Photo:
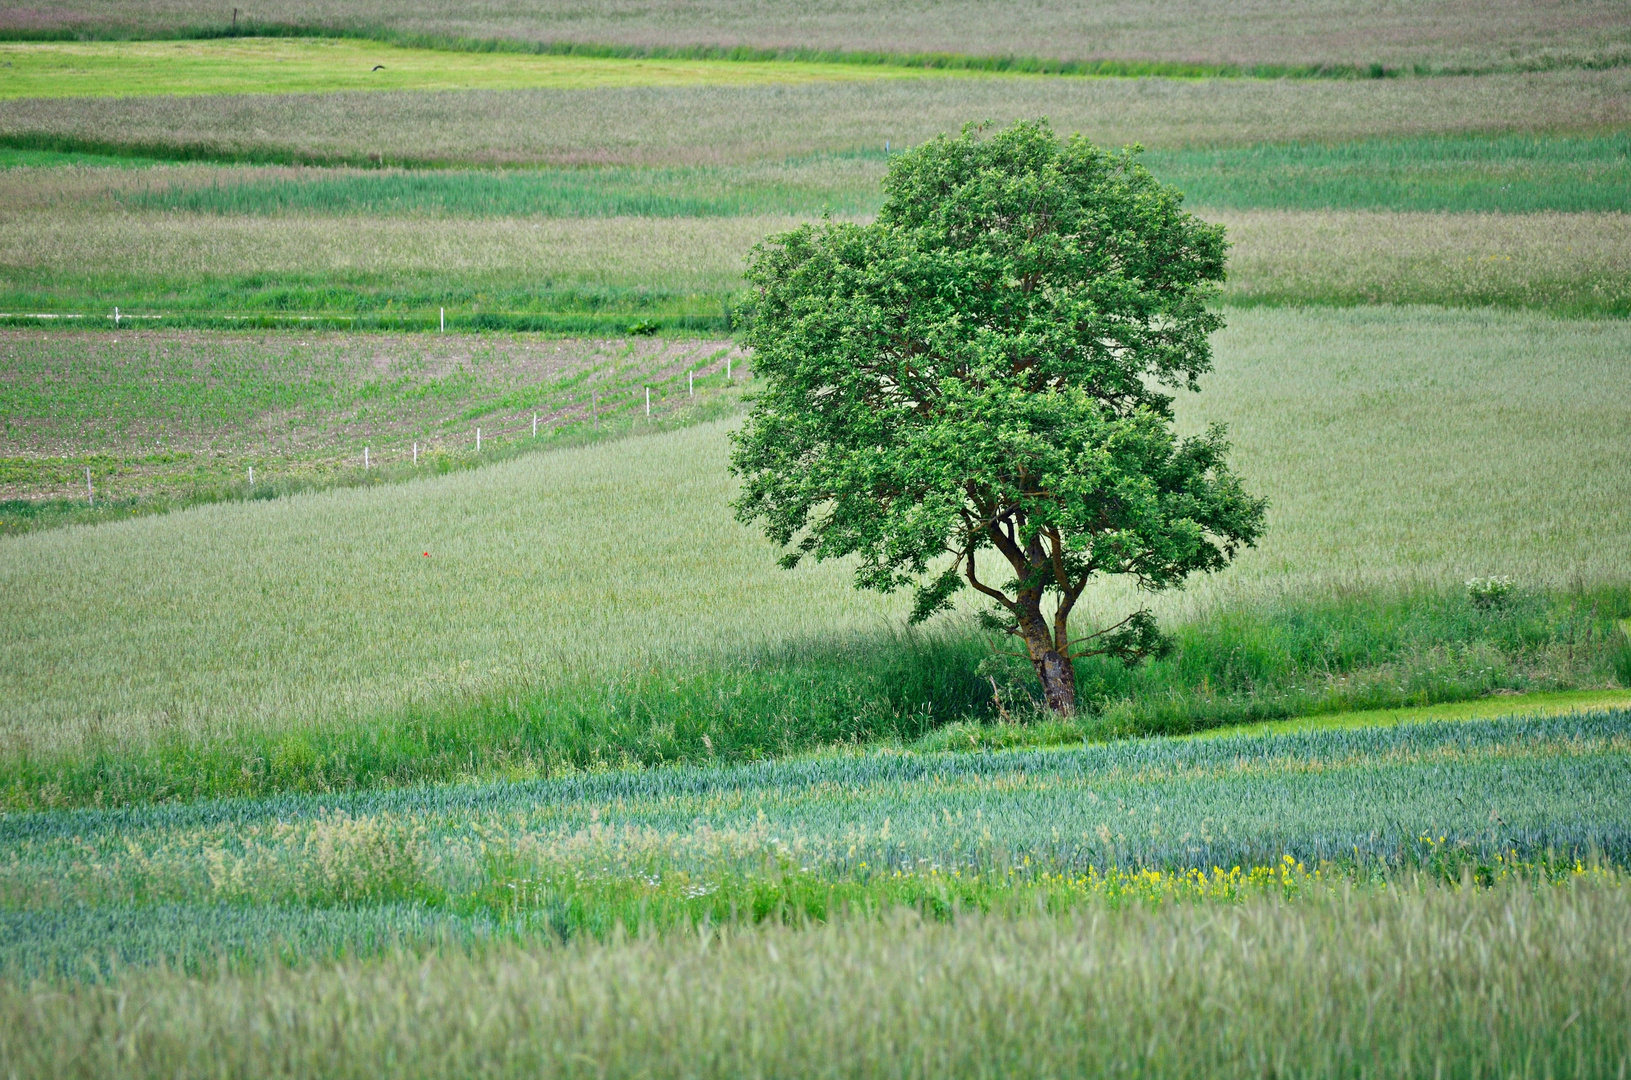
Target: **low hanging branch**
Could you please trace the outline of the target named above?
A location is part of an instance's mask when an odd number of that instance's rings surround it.
[[[1149,591],[1178,586],[1192,573],[1220,570],[1262,531],[1266,503],[1246,493],[1227,465],[1223,429],[1180,440],[1173,429],[1171,389],[1194,390],[1212,362],[1208,338],[1223,322],[1208,306],[1224,273],[1224,231],[1181,210],[1181,196],[1137,164],[1137,148],[1110,155],[1077,136],[1062,142],[1042,122],[1019,124],[987,140],[973,128],[893,158],[879,218],[871,225],[822,223],[774,236],[753,250],[744,336],[763,386],[745,427],[734,435],[733,470],[744,479],[736,513],[788,550],[781,562],[858,555],[857,586],[884,591],[912,587],[914,622],[949,607],[965,586],[992,601],[984,623],[1022,639],[1052,709],[1069,714],[1076,707],[1073,659],[1106,654],[1134,664],[1165,644],[1148,609],[1074,639],[1068,623],[1082,592],[1097,575],[1125,575]],[[1006,578],[983,577],[987,549]]]

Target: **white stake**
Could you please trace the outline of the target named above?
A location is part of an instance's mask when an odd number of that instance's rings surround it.
[[[533,438],[537,438],[538,420],[538,415],[534,412],[532,422],[532,434]]]
[[[651,413],[651,392],[649,387],[645,387],[646,405],[646,414],[649,419]]]
[[[364,461],[366,470],[370,468],[369,447],[365,446]]]
[[[414,442],[413,447],[413,462],[416,467],[419,455],[417,442]]]
[[[445,333],[445,307],[440,309],[440,332]]]
[[[694,396],[694,372],[688,372],[688,396]]]
[[[87,488],[87,497],[89,505],[94,505],[94,489],[92,485],[90,468],[86,467],[85,471]]]
[[[732,361],[730,357],[727,357],[727,380],[728,382],[732,381]]]
[[[476,450],[479,454],[481,447],[481,430],[478,426],[476,429]]]
[[[252,490],[254,486],[254,471],[251,465],[248,470],[249,485]]]
[[[116,306],[114,309],[114,320],[117,328],[120,323],[120,309]]]

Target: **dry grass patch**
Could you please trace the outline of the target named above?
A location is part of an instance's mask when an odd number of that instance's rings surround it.
[[[369,164],[370,154],[395,163],[562,164],[721,164],[914,143],[961,126],[972,118],[1008,122],[1047,115],[1059,131],[1081,130],[1100,144],[1172,147],[1504,131],[1605,132],[1631,124],[1631,68],[1466,78],[1330,81],[1205,80],[1000,77],[832,82],[760,87],[655,87],[544,91],[393,92],[112,99],[22,99],[0,103],[0,137],[13,145],[53,141],[155,153],[281,161],[304,160]]]
[[[1235,301],[1282,303],[1422,303],[1461,306],[1493,305],[1579,313],[1631,314],[1631,215],[1620,213],[1455,214],[1372,211],[1201,211],[1203,216],[1226,223],[1232,243],[1227,294]]]
[[[607,42],[639,46],[732,45],[1035,56],[1071,59],[1152,59],[1191,63],[1424,67],[1428,70],[1616,62],[1628,51],[1628,29],[1623,7],[1609,0],[1593,0],[1564,6],[1527,4],[1514,0],[1451,0],[1426,7],[1366,4],[1355,0],[1312,0],[1294,5],[1195,0],[1176,3],[1130,0],[1084,6],[1056,0],[1025,0],[1017,4],[983,0],[954,0],[929,6],[892,5],[875,0],[845,0],[816,7],[796,7],[759,0],[692,0],[686,3],[597,0],[567,6],[523,7],[487,0],[471,3],[333,0],[316,6],[299,0],[270,0],[252,9],[257,22],[381,26],[396,30],[535,41]],[[228,10],[191,0],[36,0],[29,7],[8,11],[0,25],[23,29],[109,25],[156,29],[228,24]]]
[[[797,222],[789,217],[692,218],[480,219],[433,223],[413,219],[292,215],[274,219],[162,213],[88,216],[80,211],[31,212],[0,215],[0,280],[42,272],[69,278],[162,282],[250,275],[303,275],[344,280],[345,275],[430,275],[438,278],[488,280],[507,290],[610,286],[709,292],[736,290],[748,248],[769,233],[790,228]]]

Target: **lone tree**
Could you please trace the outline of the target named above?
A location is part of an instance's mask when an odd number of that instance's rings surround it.
[[[745,482],[735,510],[744,523],[760,521],[791,569],[802,557],[859,556],[856,586],[884,591],[915,587],[914,623],[948,606],[966,585],[994,602],[983,620],[1022,639],[1052,710],[1069,715],[1076,706],[1074,658],[1112,654],[1133,665],[1165,644],[1148,609],[1074,639],[1068,629],[1074,605],[1096,574],[1124,574],[1153,591],[1223,567],[1262,531],[1266,502],[1248,495],[1227,465],[1223,428],[1179,440],[1166,387],[1194,389],[1212,364],[1208,335],[1224,323],[1207,305],[1224,275],[1224,231],[1181,210],[1181,194],[1154,179],[1130,151],[1108,154],[1077,135],[1061,143],[1042,120],[984,137],[973,127],[894,158],[884,182],[886,201],[875,223],[806,226],[766,239],[750,256],[744,342],[765,385],[746,424],[734,438],[732,468]]]

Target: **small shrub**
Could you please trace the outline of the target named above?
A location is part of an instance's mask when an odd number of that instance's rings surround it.
[[[1492,576],[1483,578],[1472,578],[1465,582],[1469,598],[1474,607],[1480,610],[1493,610],[1505,607],[1511,598],[1515,588],[1514,580],[1508,576]]]

